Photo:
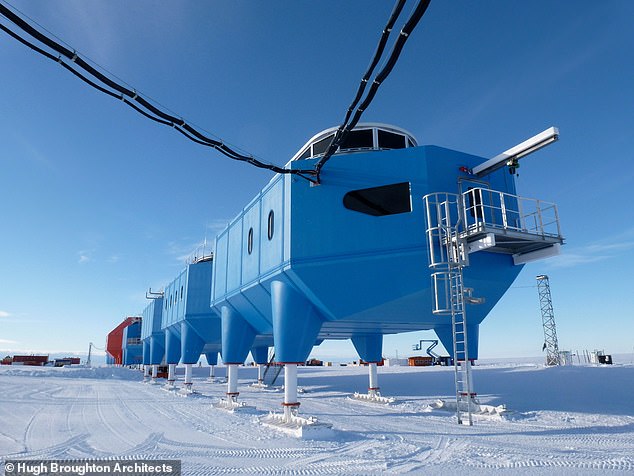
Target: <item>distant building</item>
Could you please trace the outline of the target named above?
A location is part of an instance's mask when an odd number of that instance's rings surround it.
[[[62,367],[66,365],[75,365],[80,364],[80,358],[76,357],[67,357],[65,358],[55,359],[54,364],[55,367]]]
[[[12,359],[12,365],[42,366],[43,366],[47,363],[49,359],[48,355],[44,356],[45,355],[30,355],[26,356],[22,355],[15,355]]]
[[[432,366],[433,364],[433,358],[429,356],[414,356],[408,358],[408,366]]]

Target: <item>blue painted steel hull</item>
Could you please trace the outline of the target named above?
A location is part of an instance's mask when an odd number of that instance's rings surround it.
[[[141,322],[136,322],[124,328],[122,342],[122,353],[123,351],[122,362],[123,365],[137,365],[142,363],[143,359],[143,346],[140,341],[141,331]]]
[[[211,287],[212,267],[212,261],[201,261],[187,266],[165,289],[161,305],[162,311],[161,328],[165,336],[165,343],[166,363],[171,364],[193,364],[198,361],[202,353],[221,351],[220,319],[209,307]]]
[[[141,337],[143,344],[143,364],[148,365],[162,365],[165,355],[165,331],[161,328],[163,305],[163,297],[158,297],[151,300],[143,312],[141,332]]]
[[[483,162],[483,158],[433,146],[406,149],[335,155],[322,172],[322,185],[312,186],[301,178],[276,176],[267,186],[216,239],[211,304],[218,316],[239,316],[255,336],[274,336],[276,353],[286,355],[288,361],[303,361],[308,340],[311,346],[321,339],[339,339],[435,329],[446,348],[451,349],[450,317],[432,315],[431,284],[425,228],[425,211],[421,197],[432,192],[460,192],[470,185],[470,177],[460,171],[460,167],[472,167]],[[477,337],[477,326],[486,316],[519,274],[522,266],[514,266],[511,256],[482,251],[471,255],[470,264],[464,271],[465,286],[474,288],[474,296],[485,297],[485,304],[467,306],[467,313],[473,337]],[[410,183],[412,212],[375,216],[346,208],[343,203],[347,192],[399,183]],[[491,189],[515,193],[513,177],[502,169],[484,178]],[[306,315],[306,309],[314,309],[306,319],[316,319],[309,329],[298,318],[274,316],[277,299],[283,299],[291,314]],[[224,335],[222,347],[233,347],[242,337],[236,336]],[[300,297],[291,297],[287,291],[275,294],[274,283],[280,288],[292,289]],[[470,356],[477,358],[477,338],[470,340]],[[307,168],[309,161],[292,162],[293,167]],[[270,214],[275,218],[271,233]]]

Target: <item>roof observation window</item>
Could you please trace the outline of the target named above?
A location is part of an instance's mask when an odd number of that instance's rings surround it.
[[[340,146],[340,150],[354,149],[369,148],[373,148],[373,133],[372,129],[364,129],[362,130],[353,130],[348,134],[343,142]]]
[[[312,155],[315,156],[325,153],[333,138],[334,134],[331,134],[325,138],[318,141],[313,144],[313,151]]]
[[[378,129],[378,136],[379,148],[386,149],[398,149],[406,147],[406,143],[405,136],[391,132]]]
[[[411,212],[410,184],[406,182],[352,191],[347,193],[342,200],[345,208],[362,213],[374,216],[383,216]]]
[[[309,147],[296,159],[299,160],[305,159],[311,157],[311,148]]]
[[[416,147],[417,143],[415,138],[407,131],[398,127],[377,123],[360,123],[353,130],[349,131],[335,153],[348,153],[367,150],[376,150],[399,149],[410,147]],[[315,135],[293,156],[292,160],[302,160],[321,156],[325,153],[339,127],[332,127]]]

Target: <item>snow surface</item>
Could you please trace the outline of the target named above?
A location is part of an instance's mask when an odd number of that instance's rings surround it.
[[[232,413],[211,407],[225,393],[225,385],[207,382],[208,368],[194,368],[194,387],[199,393],[186,399],[155,385],[143,383],[140,371],[117,368],[44,368],[0,366],[0,459],[89,458],[180,459],[186,475],[247,474],[355,475],[360,474],[575,474],[634,474],[634,365],[546,367],[534,363],[488,363],[474,368],[474,383],[483,404],[506,404],[510,411],[506,417],[478,418],[472,427],[456,425],[455,415],[439,410],[429,411],[428,406],[438,398],[450,398],[453,393],[453,368],[392,367],[379,369],[379,381],[383,395],[397,396],[397,402],[389,407],[347,399],[352,392],[367,388],[366,368],[356,367],[299,368],[299,385],[306,391],[300,395],[301,413],[332,424],[335,431],[329,439],[305,440],[290,437],[259,424],[257,418],[271,411],[279,411],[283,395],[279,390],[262,390],[248,386],[257,376],[254,368],[240,368],[240,398],[255,408]],[[224,368],[217,368],[217,375],[224,376]]]

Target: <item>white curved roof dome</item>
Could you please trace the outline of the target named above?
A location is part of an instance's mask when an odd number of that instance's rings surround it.
[[[378,123],[359,123],[348,135],[345,141],[341,144],[336,153],[375,150],[400,149],[398,148],[416,147],[418,143],[413,135],[404,129],[390,125]],[[291,160],[300,160],[323,156],[339,126],[335,126],[322,131],[314,136],[295,154]]]

